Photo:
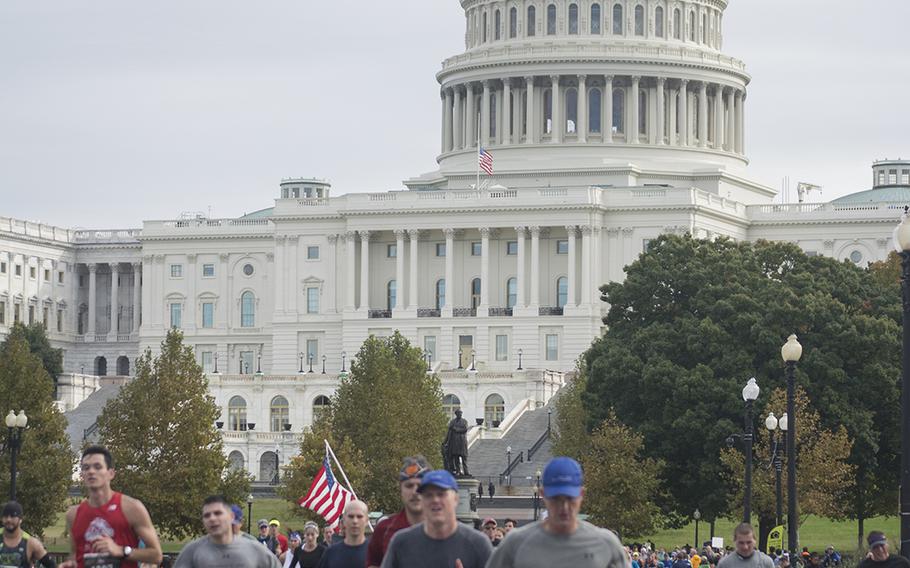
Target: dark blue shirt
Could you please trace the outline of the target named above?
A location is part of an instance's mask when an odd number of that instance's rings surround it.
[[[357,546],[352,546],[348,545],[343,542],[332,546],[326,549],[319,564],[319,568],[364,568],[366,565],[366,557],[368,545],[368,540],[362,544]]]

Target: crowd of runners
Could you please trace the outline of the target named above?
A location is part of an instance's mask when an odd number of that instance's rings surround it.
[[[352,500],[344,507],[339,530],[322,530],[315,522],[307,522],[301,531],[283,532],[279,520],[258,520],[256,537],[243,532],[243,509],[216,495],[204,499],[200,510],[206,535],[186,545],[172,565],[179,568],[553,568],[791,568],[791,558],[783,553],[767,555],[757,550],[754,530],[747,522],[737,526],[733,535],[733,546],[721,551],[706,544],[700,549],[688,547],[667,551],[648,544],[623,545],[614,533],[578,518],[584,496],[583,472],[577,461],[559,456],[548,463],[541,478],[545,514],[541,520],[519,527],[513,519],[505,519],[501,525],[493,518],[484,518],[479,531],[457,520],[458,481],[446,470],[431,470],[423,456],[406,457],[398,477],[402,510],[381,520],[368,536],[369,510],[364,501]],[[115,473],[111,455],[104,447],[92,446],[83,451],[80,463],[82,478],[88,497],[66,513],[67,530],[71,540],[71,555],[60,568],[146,568],[164,565],[161,546],[147,509],[140,501],[110,489]],[[39,540],[22,532],[23,509],[16,502],[8,502],[0,513],[4,530],[3,546],[0,550],[0,568],[57,567]],[[891,554],[886,536],[877,530],[868,535],[869,555],[859,564],[860,568],[910,568],[907,559]],[[799,561],[807,568],[839,568],[841,560],[832,547],[822,556],[807,552]]]

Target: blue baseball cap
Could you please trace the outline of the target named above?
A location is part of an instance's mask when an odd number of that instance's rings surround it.
[[[238,526],[242,525],[243,521],[243,513],[242,508],[235,504],[230,507],[233,513],[234,517],[233,524]]]
[[[556,457],[549,462],[543,471],[543,491],[544,497],[549,498],[560,496],[566,496],[572,498],[576,498],[580,496],[583,483],[583,476],[580,464],[569,457]]]
[[[433,470],[424,474],[421,480],[421,483],[418,489],[418,493],[423,492],[425,488],[432,485],[444,489],[456,491],[458,490],[458,485],[456,480],[452,474],[445,470]]]

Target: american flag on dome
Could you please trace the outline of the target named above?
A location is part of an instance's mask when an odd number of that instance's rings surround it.
[[[306,495],[298,500],[299,505],[313,511],[324,518],[327,524],[334,527],[338,522],[347,503],[355,499],[354,495],[337,481],[331,470],[328,454],[326,455],[320,469],[317,473]]]
[[[478,159],[479,167],[490,176],[494,175],[493,174],[493,158],[491,154],[485,149],[481,147],[479,151]]]

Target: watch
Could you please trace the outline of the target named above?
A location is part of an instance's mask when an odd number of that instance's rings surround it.
[[[133,552],[133,548],[132,547],[127,545],[123,547],[123,554],[124,558],[128,558],[132,553]]]

